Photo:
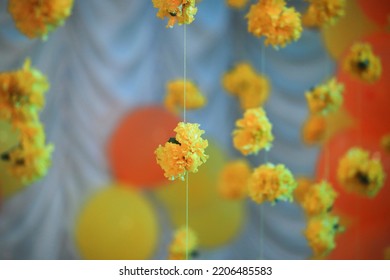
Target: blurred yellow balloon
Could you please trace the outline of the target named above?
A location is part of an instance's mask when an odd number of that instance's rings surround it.
[[[142,196],[140,192],[118,185],[111,185],[97,193],[87,201],[78,218],[76,226],[76,240],[82,256],[87,259],[100,259],[104,260],[121,259],[149,259],[154,252],[156,247],[158,234],[158,225],[154,210],[147,200]]]
[[[0,160],[0,191],[1,195],[5,198],[10,196],[25,187],[19,179],[11,175],[8,171],[8,165],[7,161]],[[0,120],[0,155],[18,145],[19,133],[12,127],[10,123],[2,120]]]
[[[380,27],[371,21],[365,16],[357,2],[358,1],[346,1],[347,4],[346,9],[346,13],[344,17],[340,18],[339,22],[333,26],[324,27],[322,31],[323,36],[326,47],[328,51],[329,51],[333,58],[337,59],[341,57],[344,52],[353,42],[358,40],[365,35],[372,33],[376,31],[380,30]]]
[[[245,209],[244,201],[233,201],[220,198],[215,202],[207,207],[191,211],[189,211],[189,227],[197,234],[200,247],[211,248],[221,246],[231,242],[238,234],[242,226]],[[185,211],[171,211],[171,216],[173,224],[178,228],[186,223],[186,215]]]
[[[210,141],[205,153],[209,154],[209,158],[205,164],[199,168],[198,172],[193,174],[189,174],[188,184],[189,186],[189,210],[197,209],[205,207],[214,202],[218,198],[217,186],[218,176],[226,160],[226,156],[218,146]],[[176,180],[170,184],[157,189],[155,191],[156,196],[170,209],[185,209],[186,205],[186,181]]]

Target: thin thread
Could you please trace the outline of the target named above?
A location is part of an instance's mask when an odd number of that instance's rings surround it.
[[[186,81],[187,71],[186,54],[187,50],[186,41],[186,24],[184,24],[184,28],[183,41],[184,39],[183,46],[183,75],[184,83],[183,96],[184,94],[183,103],[183,119],[185,124],[186,122]]]
[[[187,71],[186,54],[187,50],[186,41],[186,26],[184,23],[183,34],[183,77],[184,81],[183,98],[183,120],[185,124],[186,122],[186,79]],[[187,171],[186,174],[185,182],[186,186],[186,260],[190,259],[189,258],[189,200],[188,198],[189,194],[188,173]]]
[[[264,216],[263,211],[264,209],[262,205],[260,207],[260,252],[259,260],[260,259],[264,259],[263,254],[263,250],[264,238],[263,240],[264,232]],[[260,69],[262,74],[265,75],[265,45],[263,44],[261,48],[261,60]],[[266,164],[268,161],[268,152],[266,149],[264,152],[264,163]]]
[[[188,195],[189,191],[188,176],[188,172],[186,172],[186,258],[188,261],[189,257],[189,245],[188,247],[189,241],[189,202]]]

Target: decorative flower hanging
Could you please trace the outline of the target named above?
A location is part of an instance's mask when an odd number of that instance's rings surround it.
[[[268,163],[269,164],[264,164],[255,169],[250,178],[248,187],[249,195],[255,202],[260,203],[267,201],[274,203],[278,201],[293,201],[293,190],[297,187],[297,183],[294,178],[292,174],[285,166],[281,164],[275,165]]]
[[[8,9],[14,20],[18,29],[24,34],[31,39],[34,38],[41,38],[45,40],[50,32],[63,25],[65,21],[71,14],[73,4],[73,0],[9,0],[9,4]]]
[[[257,107],[262,106],[269,96],[270,86],[268,79],[264,76],[255,72],[253,68],[250,64],[242,62],[238,64],[230,71],[224,74],[222,80],[222,84],[225,90],[234,96],[238,96],[241,106],[244,110]]]
[[[318,85],[309,91],[305,93],[306,98],[308,103],[309,109],[312,114],[321,114],[325,115],[331,112],[337,111],[341,106],[343,101],[343,97],[344,85],[337,82],[334,77],[325,83]]]
[[[272,125],[269,121],[266,115],[264,110],[261,108],[257,108],[255,109],[249,109],[245,111],[243,118],[236,121],[237,128],[233,131],[233,141],[234,147],[238,149],[244,155],[252,154],[256,154],[262,149],[269,150],[272,142],[274,138],[272,134]]]
[[[346,4],[346,0],[305,0],[310,3],[308,8],[306,12],[303,16],[302,21],[305,26],[312,27],[320,27],[328,25],[334,25],[341,17],[345,15]]]
[[[44,105],[44,95],[50,86],[46,78],[42,73],[30,66],[31,62],[27,59],[22,69],[17,71],[12,72],[0,73],[0,119],[10,122],[15,129],[19,132],[19,144],[7,151],[1,153],[1,160],[6,161],[11,174],[18,178],[25,184],[29,184],[45,176],[51,164],[51,155],[54,148],[52,145],[46,145],[44,129],[39,120],[38,112]]]
[[[177,22],[180,25],[185,24],[189,24],[193,22],[195,18],[194,17],[197,12],[197,8],[195,6],[197,0],[153,0],[154,7],[158,9],[157,17],[162,19],[169,18],[168,23],[166,27],[172,28]]]
[[[201,138],[201,135],[205,132],[199,129],[199,124],[184,123],[180,122],[174,130],[176,134],[175,138],[171,138],[164,146],[160,145],[155,151],[157,162],[165,172],[164,176],[170,180],[174,180],[178,178],[184,179],[186,172],[191,172],[196,173],[199,166],[206,162],[208,157],[204,151],[208,145],[208,141]]]
[[[165,107],[169,110],[174,113],[178,113],[184,106],[184,80],[177,80],[167,83],[167,93],[165,97]],[[185,105],[186,109],[197,109],[203,107],[207,102],[206,98],[198,88],[195,84],[187,80],[185,84],[186,84],[186,90]]]
[[[219,192],[221,196],[227,199],[240,199],[244,198],[247,194],[248,184],[248,180],[251,174],[250,166],[246,160],[236,160],[226,164],[220,174],[219,179]]]
[[[312,249],[315,258],[321,258],[325,257],[336,247],[335,240],[335,235],[344,230],[339,224],[339,217],[328,214],[324,214],[312,217],[308,221],[307,227],[304,233],[308,241],[309,245]]]
[[[318,183],[311,185],[307,190],[303,197],[301,204],[306,213],[311,216],[316,215],[322,214],[328,212],[332,209],[334,202],[337,196],[337,194],[333,188],[332,185],[325,181],[323,181]]]
[[[363,149],[357,147],[353,147],[347,151],[347,153],[340,159],[337,172],[338,179],[341,185],[348,191],[370,197],[374,197],[384,185],[385,175],[383,167],[379,158],[369,158],[369,152]]]
[[[195,257],[197,253],[198,243],[197,237],[194,232],[190,229],[187,231],[185,227],[181,227],[180,229],[176,230],[173,241],[172,242],[169,247],[169,259],[172,260],[184,260],[186,259],[187,241],[187,233],[188,235],[188,252],[189,258],[193,258]]]
[[[370,44],[366,43],[355,43],[350,49],[344,60],[343,64],[344,70],[348,72],[352,76],[362,81],[369,83],[373,83],[380,79],[382,72],[382,68],[381,61],[379,57],[374,55]]]
[[[265,45],[271,44],[274,48],[285,47],[289,42],[296,41],[301,37],[302,29],[300,14],[293,8],[287,8],[284,0],[260,0],[257,4],[252,5],[248,14],[247,13],[248,23],[248,31],[252,33],[256,37],[266,36]]]

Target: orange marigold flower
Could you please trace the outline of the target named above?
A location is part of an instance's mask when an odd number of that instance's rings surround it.
[[[188,252],[189,258],[193,258],[197,254],[198,244],[198,240],[196,234],[189,227],[188,232],[185,227],[182,227],[175,231],[174,238],[171,243],[169,247],[169,259],[172,260],[184,260],[186,259],[187,237],[187,233],[188,235]]]
[[[14,20],[18,29],[25,35],[30,38],[34,38],[39,37],[43,39],[47,38],[48,34],[58,27],[63,25],[65,21],[71,14],[73,4],[73,0],[9,0],[8,9]]]
[[[35,68],[31,68],[31,64],[29,59],[27,59],[22,69],[12,72],[0,73],[0,110],[1,108],[0,118],[12,121],[14,123],[21,121],[22,122],[29,121],[37,118],[37,113],[44,105],[44,93],[49,89],[49,84],[45,76]]]
[[[303,24],[309,27],[320,27],[328,25],[334,25],[341,17],[345,15],[346,4],[346,0],[305,0],[310,3],[308,8],[306,12],[302,18]]]
[[[222,78],[222,84],[225,90],[234,96],[238,97],[242,108],[245,110],[251,108],[262,106],[267,99],[269,95],[270,89],[270,84],[268,79],[266,76],[256,73],[255,69],[248,63],[241,62],[235,66],[232,70],[224,74]]]
[[[174,113],[178,113],[184,106],[184,80],[176,80],[168,83],[167,86],[167,93],[164,102],[167,109]],[[187,80],[185,84],[186,86],[186,99],[185,105],[186,109],[197,109],[203,107],[207,103],[207,99],[193,82]]]
[[[354,77],[368,83],[373,83],[380,79],[382,72],[382,67],[380,58],[373,53],[372,49],[370,44],[366,43],[354,43],[345,58],[343,64],[344,70],[346,71]]]
[[[348,191],[370,197],[374,197],[384,185],[385,175],[383,167],[379,158],[370,158],[368,151],[357,147],[353,147],[347,151],[347,152],[339,161],[337,173],[338,179],[341,185]]]
[[[324,214],[316,216],[310,218],[308,222],[307,227],[304,233],[305,236],[308,241],[310,247],[312,248],[314,257],[317,258],[321,258],[325,257],[336,247],[335,240],[335,235],[340,232],[344,230],[339,224],[339,217],[328,214]]]
[[[319,113],[325,115],[331,112],[337,111],[341,106],[343,102],[343,97],[344,85],[337,82],[335,78],[332,78],[325,83],[318,85],[309,91],[305,93],[306,98],[308,103],[309,109],[311,113]]]
[[[305,193],[301,204],[306,213],[311,216],[316,215],[322,214],[328,212],[332,209],[334,202],[337,196],[337,194],[333,188],[332,185],[325,181],[323,181],[312,185],[308,188],[306,193]]]
[[[258,4],[253,4],[250,8],[250,10],[246,17],[248,18],[248,31],[258,37],[262,36],[266,36],[265,45],[272,44],[276,49],[279,47],[285,47],[289,42],[296,41],[300,38],[302,31],[302,27],[300,15],[294,8],[287,8],[284,0],[259,0]]]
[[[237,160],[228,163],[224,166],[220,174],[219,179],[219,192],[221,196],[227,199],[240,199],[244,198],[247,194],[248,183],[249,177],[250,179],[251,171],[250,166],[246,160]]]
[[[205,132],[199,129],[199,124],[183,123],[181,121],[175,129],[176,134],[175,138],[171,138],[164,146],[160,145],[155,151],[157,162],[165,172],[164,176],[170,180],[174,180],[178,178],[184,179],[186,172],[191,172],[196,173],[199,166],[206,162],[208,157],[204,151],[208,145],[208,141],[201,138],[201,135]]]
[[[196,1],[194,0],[153,0],[154,7],[158,9],[157,17],[162,19],[167,18],[169,19],[166,27],[172,28],[177,22],[180,25],[185,24],[189,24],[193,22],[195,18],[194,17],[197,12],[197,8],[195,7]]]
[[[264,111],[261,107],[256,109],[249,109],[245,111],[243,118],[236,121],[237,128],[233,131],[233,141],[234,147],[238,149],[244,155],[253,154],[257,154],[262,148],[269,150],[272,142],[274,138],[272,134],[272,125],[269,121]]]
[[[248,187],[249,195],[255,202],[260,203],[267,201],[274,203],[277,201],[293,201],[293,190],[297,187],[297,183],[294,178],[292,174],[285,166],[281,164],[275,165],[268,163],[269,164],[264,164],[255,169],[250,178]]]

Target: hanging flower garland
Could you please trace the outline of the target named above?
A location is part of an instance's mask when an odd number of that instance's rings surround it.
[[[189,24],[193,22],[195,18],[197,12],[197,8],[195,7],[196,1],[194,0],[152,0],[154,7],[158,9],[157,17],[163,19],[168,18],[168,22],[166,27],[172,28],[176,23],[180,25],[185,24]]]
[[[302,21],[305,26],[310,27],[321,27],[329,25],[333,25],[337,23],[340,18],[345,15],[346,5],[346,0],[305,0],[310,3],[306,13],[302,17]]]
[[[73,4],[73,0],[9,0],[8,9],[13,18],[18,29],[30,39],[37,38],[47,39],[48,34],[60,26],[62,26],[67,18],[71,15]]]

